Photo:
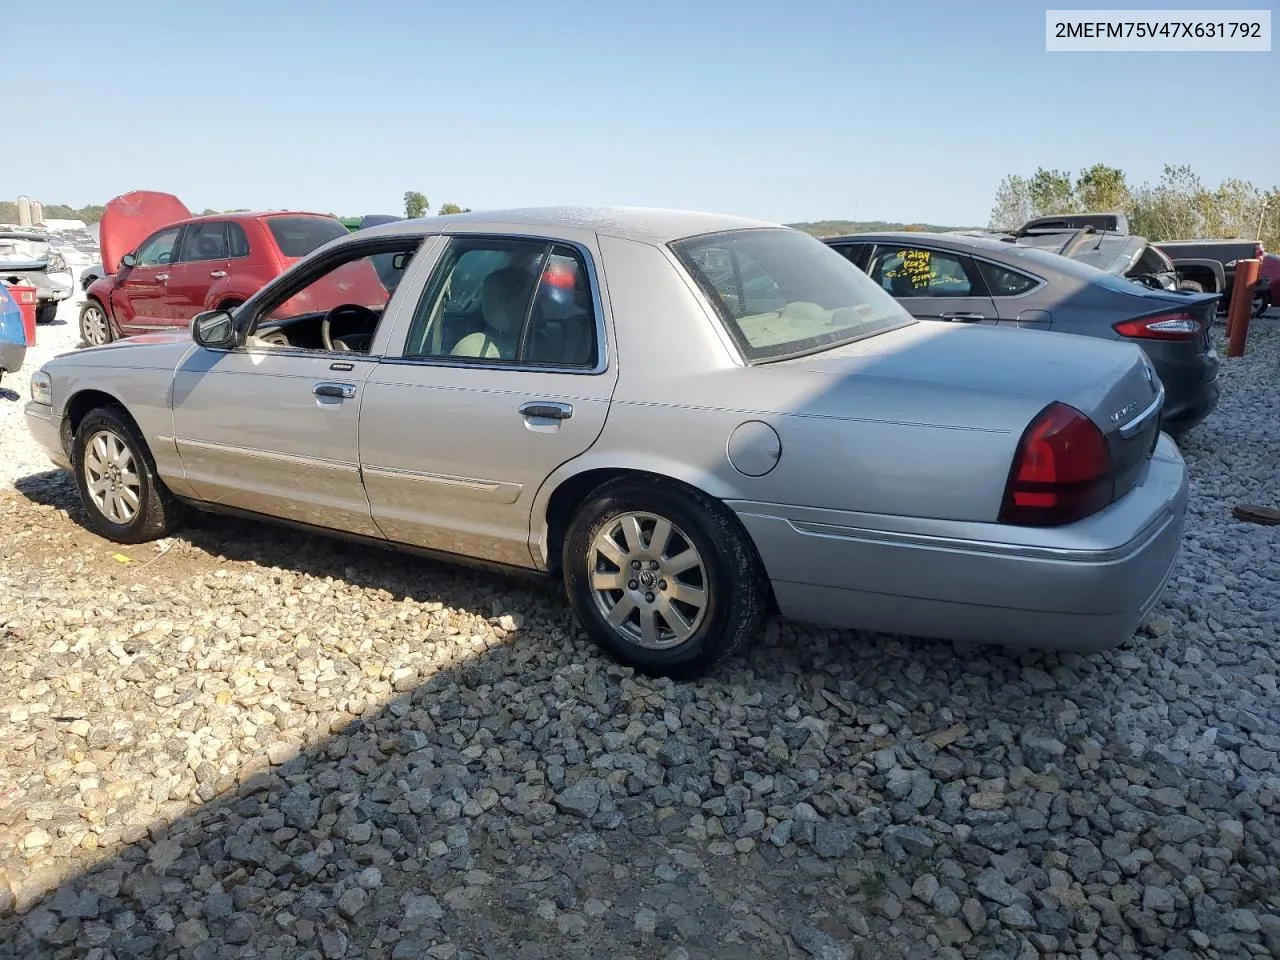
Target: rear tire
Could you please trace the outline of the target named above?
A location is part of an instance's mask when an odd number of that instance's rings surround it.
[[[158,477],[152,455],[133,422],[120,407],[103,407],[92,410],[84,416],[76,430],[71,452],[73,470],[80,496],[92,528],[103,537],[119,543],[136,544],[164,537],[181,522],[182,508]]]
[[[87,299],[81,307],[79,322],[80,331],[82,342],[87,346],[96,346],[113,341],[115,338],[111,323],[103,306],[96,299]]]
[[[1204,292],[1204,287],[1200,282],[1188,280],[1183,280],[1178,282],[1178,289],[1193,292],[1200,293]]]
[[[1260,318],[1266,313],[1270,306],[1270,300],[1266,294],[1255,297],[1253,305],[1253,318]]]
[[[36,312],[36,321],[37,325],[45,325],[51,323],[56,317],[58,309],[58,304],[55,300],[54,302],[45,302],[38,304]]]
[[[700,676],[744,645],[759,630],[769,596],[766,576],[750,539],[729,510],[708,496],[659,479],[645,483],[624,477],[599,486],[576,512],[566,536],[561,559],[567,596],[581,626],[611,657],[644,673],[689,678]]]

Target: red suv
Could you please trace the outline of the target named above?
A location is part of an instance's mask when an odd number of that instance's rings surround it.
[[[88,286],[80,317],[81,336],[87,345],[96,345],[122,337],[158,329],[188,326],[196,314],[207,309],[236,307],[277,275],[327,241],[349,234],[338,218],[324,214],[297,212],[240,213],[194,217],[177,198],[167,194],[141,191],[115,198],[106,208],[99,230],[105,275]]]

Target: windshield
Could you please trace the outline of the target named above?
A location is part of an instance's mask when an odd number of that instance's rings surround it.
[[[314,216],[280,216],[267,218],[266,222],[281,252],[285,257],[296,258],[304,257],[328,241],[348,235],[349,231],[337,218]]]
[[[692,237],[671,243],[673,252],[709,300],[749,362],[781,359],[852,342],[917,322],[898,303],[860,270],[837,252],[808,234],[785,228],[759,228]]]

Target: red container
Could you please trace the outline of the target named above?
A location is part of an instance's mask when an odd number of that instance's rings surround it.
[[[37,287],[24,285],[7,284],[8,291],[20,308],[23,323],[27,347],[36,346]]]

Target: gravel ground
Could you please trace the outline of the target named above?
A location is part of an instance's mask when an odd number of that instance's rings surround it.
[[[1280,501],[1280,320],[1255,321],[1248,358],[1224,362],[1222,406],[1183,443],[1195,487],[1184,554],[1164,602],[1132,643],[1105,656],[1021,656],[771,622],[751,650],[695,685],[644,679],[593,654],[552,589],[241,522],[205,518],[169,542],[122,550],[88,533],[70,480],[30,453],[16,402],[2,401],[0,457],[17,486],[0,493],[0,957],[729,958],[1248,958],[1280,955],[1280,697],[1277,693],[1280,530],[1233,521],[1233,503]]]

